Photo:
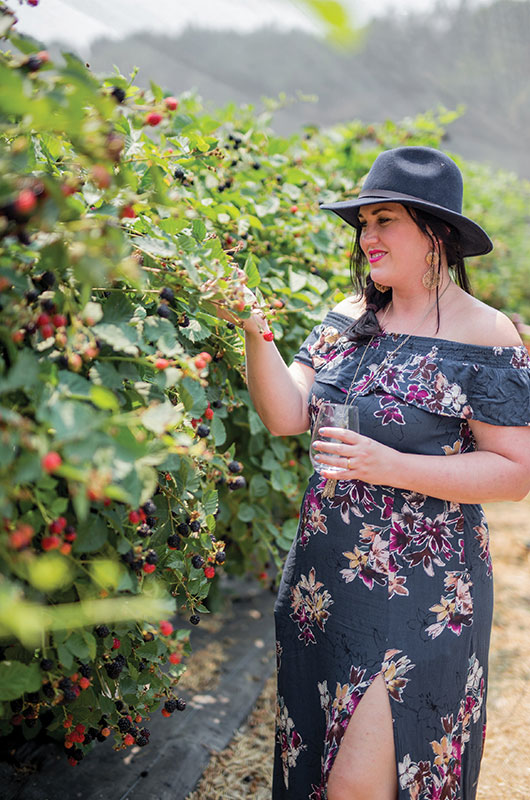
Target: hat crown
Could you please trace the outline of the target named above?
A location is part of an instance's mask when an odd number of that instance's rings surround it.
[[[373,164],[363,184],[361,196],[365,197],[369,194],[377,195],[377,190],[402,194],[440,206],[460,214],[462,210],[463,190],[463,180],[460,170],[454,161],[441,151],[431,148],[419,146],[397,147],[380,153]]]

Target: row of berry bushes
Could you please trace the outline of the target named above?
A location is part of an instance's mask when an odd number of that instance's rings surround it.
[[[95,744],[113,735],[116,749],[150,741],[146,720],[159,707],[165,716],[185,707],[177,686],[190,651],[188,631],[172,621],[177,611],[195,625],[215,604],[221,572],[250,575],[267,584],[295,534],[299,499],[309,467],[306,436],[272,438],[251,406],[244,378],[243,339],[238,328],[217,318],[212,300],[225,302],[238,317],[250,313],[232,272],[239,266],[269,319],[276,342],[287,362],[325,309],[348,292],[348,255],[352,232],[318,210],[318,202],[353,193],[380,149],[407,143],[438,146],[451,115],[424,115],[403,125],[349,123],[326,133],[311,129],[287,139],[272,134],[269,113],[248,108],[205,111],[197,95],[167,96],[157,85],[142,91],[121,74],[97,78],[79,59],[66,53],[62,64],[52,64],[43,46],[18,35],[4,6],[0,26],[9,42],[0,56],[0,434],[2,441],[0,555],[0,734],[35,736],[43,729],[62,742],[73,765]],[[498,250],[473,271],[482,297],[504,308],[530,314],[530,298],[521,263],[529,232],[524,210],[530,191],[511,176],[464,164],[474,214],[497,239]]]

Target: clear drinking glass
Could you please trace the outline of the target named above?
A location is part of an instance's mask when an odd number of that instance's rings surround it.
[[[324,403],[320,408],[312,433],[310,449],[310,460],[316,472],[320,473],[324,470],[331,473],[343,471],[344,467],[337,467],[321,463],[315,460],[315,455],[324,453],[313,449],[313,442],[320,438],[323,441],[333,441],[330,437],[320,437],[319,434],[320,429],[326,427],[348,429],[354,431],[359,432],[359,412],[356,406],[343,404],[329,403]]]

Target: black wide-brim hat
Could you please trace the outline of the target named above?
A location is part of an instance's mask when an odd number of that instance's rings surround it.
[[[463,182],[460,170],[454,161],[441,151],[424,146],[407,146],[384,151],[378,155],[365,179],[360,194],[356,198],[319,205],[322,210],[331,210],[355,228],[359,228],[358,210],[361,206],[384,202],[395,202],[424,210],[450,223],[460,232],[463,257],[487,254],[493,249],[493,243],[483,229],[476,223],[462,214]]]

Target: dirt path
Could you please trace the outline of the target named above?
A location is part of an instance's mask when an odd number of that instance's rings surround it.
[[[530,638],[530,496],[520,503],[495,503],[485,507],[490,526],[495,580],[495,612],[490,655],[490,676],[488,706],[488,730],[477,800],[526,800],[530,795],[530,765],[527,746],[530,736],[530,660],[526,657]],[[252,714],[235,735],[227,748],[213,756],[197,790],[188,796],[187,800],[270,800],[274,735],[275,675],[267,681]]]

